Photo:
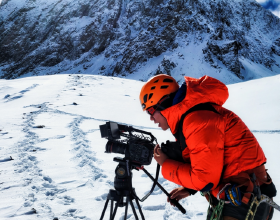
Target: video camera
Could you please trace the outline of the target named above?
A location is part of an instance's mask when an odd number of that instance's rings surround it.
[[[107,196],[107,199],[102,212],[100,220],[103,220],[109,201],[111,201],[110,220],[114,220],[118,207],[126,206],[124,220],[127,216],[128,205],[130,204],[136,219],[138,219],[132,200],[135,200],[142,218],[145,219],[138,201],[144,202],[152,193],[156,185],[165,193],[172,202],[182,213],[186,213],[186,210],[180,205],[176,199],[171,199],[171,195],[158,183],[160,164],[157,165],[156,176],[155,178],[145,169],[143,165],[150,165],[152,161],[154,149],[157,143],[156,138],[149,132],[133,128],[134,127],[118,124],[110,121],[105,124],[100,126],[101,137],[108,139],[105,149],[105,153],[118,153],[126,156],[123,158],[114,158],[114,162],[119,162],[115,170],[114,186],[115,190],[110,190]],[[142,199],[139,199],[132,185],[132,169],[143,170],[153,182],[151,189]],[[113,212],[113,202],[116,202],[115,207]],[[124,198],[126,198],[126,202],[124,202]]]
[[[156,138],[149,132],[148,132],[133,128],[132,126],[128,126],[115,123],[110,121],[105,124],[100,126],[101,137],[108,139],[105,149],[105,153],[115,153],[124,154],[126,159],[131,161],[134,163],[141,165],[150,165],[152,160],[154,147],[155,147],[154,140],[156,143]]]

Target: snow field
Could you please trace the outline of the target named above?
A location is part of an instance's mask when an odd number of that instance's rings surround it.
[[[112,158],[124,156],[119,154],[108,154],[104,153],[107,140],[100,137],[99,126],[110,120],[150,132],[157,138],[159,144],[168,140],[175,140],[169,132],[163,132],[149,121],[149,116],[141,110],[138,97],[143,82],[118,78],[84,75],[56,75],[52,76],[31,77],[14,80],[0,80],[0,191],[0,219],[32,220],[37,219],[90,219],[94,220],[100,218],[109,190],[113,188],[115,169],[118,164]],[[259,141],[268,159],[266,166],[277,188],[280,189],[280,178],[278,174],[279,160],[280,129],[279,124],[280,116],[279,93],[280,75],[229,85],[230,97],[225,107],[235,111],[247,124]],[[184,216],[177,209],[167,204],[165,196],[157,186],[153,193],[147,200],[140,204],[146,219],[170,220],[177,219],[205,219],[208,205],[206,200],[199,193],[180,202],[187,212]],[[133,170],[133,185],[141,199],[151,188],[152,182],[144,172]],[[159,182],[168,192],[177,186],[165,180],[160,173]],[[151,165],[144,167],[155,177],[156,165],[154,160]],[[119,208],[115,219],[123,219],[125,208]],[[128,219],[135,219],[129,207]],[[109,219],[109,204],[104,219]],[[274,219],[279,219],[279,212],[275,212]],[[280,204],[280,197],[278,196],[273,200]],[[135,204],[136,211],[140,217],[138,210]],[[9,161],[10,155],[14,160]]]

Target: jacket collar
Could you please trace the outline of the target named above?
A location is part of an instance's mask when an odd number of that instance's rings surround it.
[[[196,105],[202,103],[206,103],[208,102],[222,106],[228,98],[229,94],[228,89],[225,84],[214,78],[208,76],[204,76],[198,79],[190,77],[185,77],[187,88],[186,95],[183,101],[164,110],[160,112],[167,120],[167,121],[172,133],[175,134],[177,130],[177,126],[179,122],[182,115],[191,108]]]

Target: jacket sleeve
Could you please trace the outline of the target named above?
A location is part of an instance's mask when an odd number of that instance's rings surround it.
[[[212,189],[216,188],[220,180],[220,175],[221,177],[224,161],[224,135],[225,127],[223,117],[220,115],[211,111],[203,110],[190,113],[184,120],[183,127],[183,133],[185,137],[186,144],[189,151],[190,159],[191,163],[183,163],[168,159],[163,163],[162,170],[162,174],[164,178],[175,183],[188,188],[200,191],[211,182],[214,185]]]

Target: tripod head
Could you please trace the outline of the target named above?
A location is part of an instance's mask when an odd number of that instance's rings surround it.
[[[131,169],[136,169],[136,164],[128,160],[123,159],[125,158],[116,157],[113,159],[115,162],[119,162],[119,163],[116,168],[115,171],[114,188],[118,191],[122,192],[123,191],[131,191],[132,189],[132,177],[133,175],[131,171],[133,170]]]

